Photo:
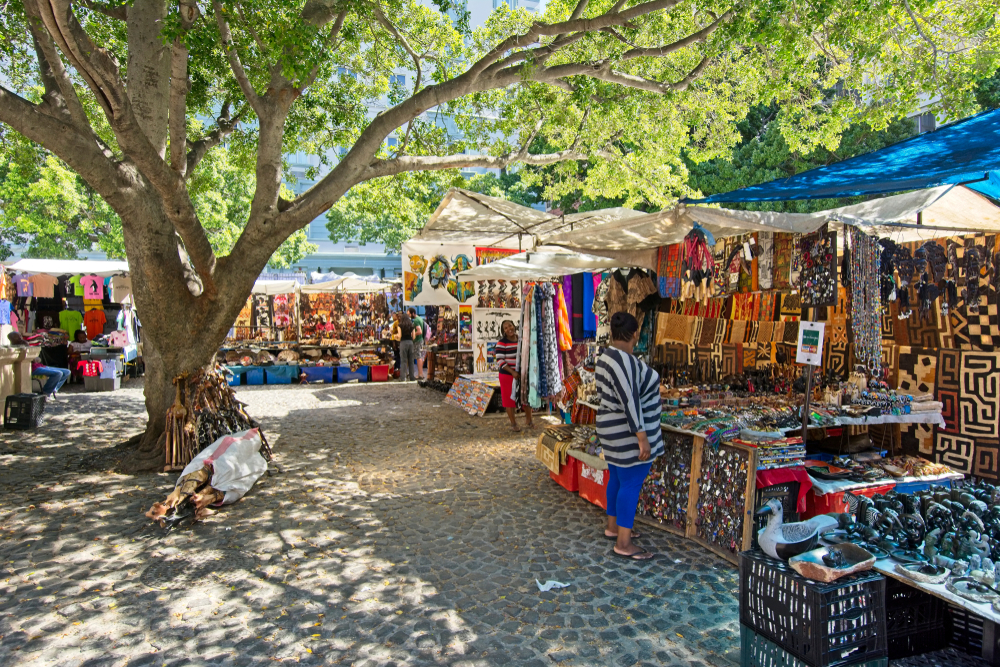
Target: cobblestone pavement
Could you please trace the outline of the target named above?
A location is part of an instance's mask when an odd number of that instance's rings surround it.
[[[0,434],[0,665],[245,665],[278,662],[359,666],[620,665],[738,665],[737,571],[694,544],[650,528],[641,543],[663,554],[650,564],[636,565],[609,557],[610,543],[601,539],[602,511],[556,485],[534,457],[534,435],[512,433],[501,419],[467,417],[432,390],[397,383],[384,385],[246,387],[237,392],[261,421],[277,454],[269,472],[245,498],[198,525],[167,532],[149,524],[141,513],[170,490],[175,475],[123,476],[101,470],[111,447],[142,428],[142,391],[134,387],[110,394],[71,393],[47,409],[45,424],[36,432]],[[535,579],[572,583],[564,590],[539,594]]]

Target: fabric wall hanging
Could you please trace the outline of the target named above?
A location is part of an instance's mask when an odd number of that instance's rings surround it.
[[[797,235],[789,233],[775,233],[773,240],[773,274],[772,287],[777,290],[788,289],[792,288],[791,275],[792,266],[797,240]]]
[[[762,231],[757,233],[757,242],[759,247],[758,266],[758,279],[759,289],[764,290],[772,289],[773,283],[774,255],[774,233]]]

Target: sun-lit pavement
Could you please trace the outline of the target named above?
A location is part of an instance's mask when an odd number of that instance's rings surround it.
[[[737,571],[694,544],[655,530],[640,542],[662,554],[654,563],[637,566],[609,557],[610,543],[601,539],[602,511],[556,485],[534,457],[534,435],[512,433],[501,419],[469,417],[442,402],[443,394],[409,384],[240,388],[238,394],[261,421],[277,455],[270,471],[244,499],[197,526],[168,533],[148,523],[141,513],[168,493],[175,475],[124,476],[106,472],[112,446],[142,428],[142,390],[134,387],[110,394],[74,394],[48,408],[44,427],[26,434],[0,432],[0,665],[234,665],[287,663],[361,665],[722,665],[738,664]],[[562,591],[539,593],[534,579],[571,583]]]

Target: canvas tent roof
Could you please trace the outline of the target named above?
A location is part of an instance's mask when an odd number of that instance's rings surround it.
[[[380,292],[390,288],[391,283],[387,283],[363,280],[357,277],[345,276],[336,279],[324,282],[301,286],[300,291],[304,293],[319,293],[328,292],[351,293],[363,293]]]
[[[124,261],[71,260],[67,259],[22,259],[7,268],[19,273],[38,274],[46,274],[54,276],[65,275],[96,275],[104,277],[108,277],[118,273],[129,272],[128,263]]]
[[[476,244],[517,246],[520,233],[523,247],[530,247],[535,244],[530,237],[538,237],[564,230],[577,230],[621,219],[642,216],[643,213],[625,208],[614,208],[564,215],[555,215],[501,199],[457,188],[451,188],[421,231],[411,241],[465,242],[475,238]]]
[[[273,295],[293,293],[297,291],[298,287],[298,282],[294,280],[257,280],[252,289],[253,294]]]
[[[1000,109],[985,112],[869,153],[766,183],[714,195],[687,203],[754,202],[833,198],[882,194],[932,188],[944,185],[965,184],[970,188],[1000,201],[1000,144]]]
[[[541,239],[544,243],[587,252],[650,248],[680,242],[697,223],[717,237],[731,236],[751,231],[768,231],[810,233],[829,220],[864,227],[869,232],[903,241],[946,236],[951,229],[954,234],[966,233],[971,230],[1000,231],[1000,209],[984,197],[964,187],[943,186],[869,201],[858,204],[807,214],[754,211],[740,211],[729,209],[679,205],[673,209],[587,229],[580,232],[555,234]]]
[[[559,248],[540,248],[535,250],[524,252],[484,265],[473,268],[458,274],[458,279],[463,281],[497,279],[519,279],[530,280],[568,275],[585,271],[596,271],[642,265],[608,258],[574,252]]]

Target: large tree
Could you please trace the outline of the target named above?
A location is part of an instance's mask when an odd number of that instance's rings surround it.
[[[437,0],[432,8],[411,0],[139,0],[12,0],[0,18],[0,122],[53,153],[92,188],[119,217],[145,335],[147,429],[126,465],[133,469],[161,466],[165,412],[173,396],[172,378],[208,364],[245,300],[255,278],[281,244],[360,183],[414,172],[588,159],[588,186],[611,198],[628,192],[665,206],[684,184],[684,151],[700,161],[721,155],[739,139],[735,124],[755,104],[780,104],[788,113],[783,133],[794,151],[808,145],[834,146],[843,127],[862,118],[877,128],[915,108],[919,98],[930,96],[953,117],[973,110],[972,83],[996,70],[997,0],[553,0],[540,18],[521,10],[495,12],[483,28],[470,32],[459,5]],[[203,160],[222,143],[254,170],[253,195],[242,230],[228,254],[215,253],[192,196],[192,177]],[[299,151],[322,156],[330,171],[297,197],[283,196],[283,155]],[[557,149],[541,155],[529,150],[538,138]],[[848,92],[830,96],[834,84]]]

